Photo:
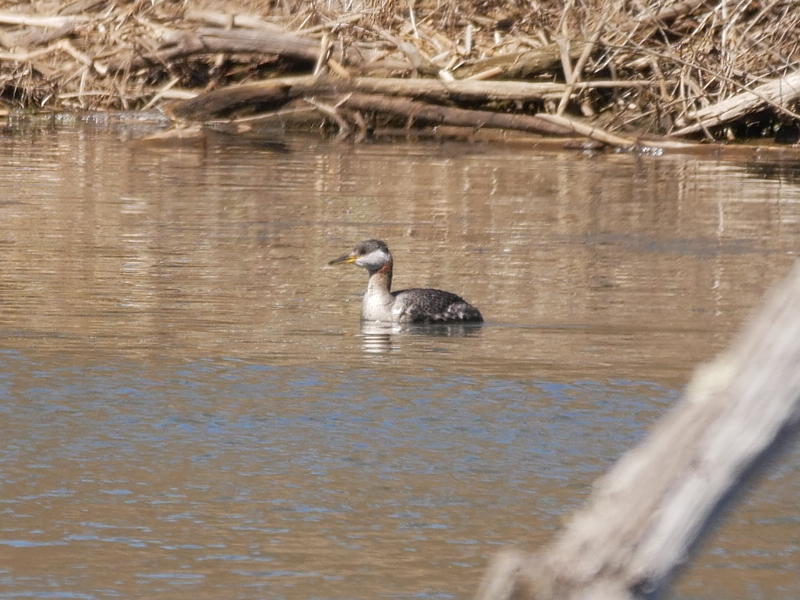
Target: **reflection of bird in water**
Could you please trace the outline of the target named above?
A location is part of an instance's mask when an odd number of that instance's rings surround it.
[[[363,298],[361,320],[397,323],[475,323],[483,321],[481,313],[474,307],[455,294],[437,289],[419,288],[390,292],[393,272],[393,260],[388,248],[383,241],[373,239],[359,242],[350,254],[332,260],[328,264],[353,263],[368,270],[369,274],[368,288]]]

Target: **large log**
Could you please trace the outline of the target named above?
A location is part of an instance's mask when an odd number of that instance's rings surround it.
[[[479,101],[542,98],[545,94],[566,89],[562,84],[531,84],[507,82],[506,86],[498,86],[496,82],[464,81],[444,82],[436,80],[398,80],[367,78],[335,80],[306,76],[274,79],[263,82],[218,90],[166,106],[165,110],[170,117],[179,121],[205,121],[244,112],[253,112],[279,108],[290,101],[302,97],[318,97],[347,108],[389,114],[424,123],[463,126],[475,128],[498,128],[552,135],[582,136],[615,146],[629,149],[635,145],[635,141],[564,117],[543,114],[537,115],[513,114],[490,111],[464,109],[395,97],[389,94],[407,95],[442,101],[469,99]]]
[[[441,124],[479,128],[500,128],[554,135],[568,135],[572,132],[566,127],[557,123],[552,123],[535,115],[523,115],[454,108],[400,98],[354,92],[347,95],[338,103],[340,107],[391,114],[412,120],[434,125]]]
[[[262,82],[220,89],[187,100],[175,102],[165,107],[165,111],[173,120],[205,121],[218,117],[224,117],[238,111],[253,112],[278,108],[292,100],[303,96],[324,93],[335,93],[338,88],[334,84],[309,76],[276,78]]]
[[[433,125],[447,125],[469,127],[477,129],[488,128],[504,129],[559,136],[571,136],[578,135],[607,144],[624,148],[632,148],[635,144],[634,140],[614,135],[601,129],[580,124],[567,118],[544,114],[530,115],[502,113],[489,111],[462,109],[430,104],[407,99],[360,93],[351,93],[338,103],[344,107],[390,114]]]
[[[734,494],[750,481],[797,430],[800,417],[800,263],[769,296],[763,309],[752,319],[729,350],[695,374],[681,402],[656,427],[644,443],[621,459],[611,472],[600,481],[588,503],[588,507],[574,517],[552,545],[535,558],[509,553],[497,560],[478,595],[481,600],[611,600],[655,598],[664,591],[668,582]]]
[[[563,93],[566,88],[564,84],[552,83],[466,81],[447,82],[435,79],[353,78],[349,80],[332,80],[307,76],[278,78],[256,83],[215,90],[169,108],[169,113],[178,118],[200,121],[227,114],[240,109],[262,105],[274,107],[297,97],[316,94],[329,95],[333,92],[343,93],[354,91],[395,96],[405,96],[439,102],[467,101],[473,102],[538,100]]]
[[[183,30],[166,30],[162,32],[161,47],[157,52],[138,56],[120,56],[108,64],[111,70],[121,70],[127,68],[136,68],[152,64],[165,63],[176,58],[201,54],[232,53],[242,53],[274,55],[302,63],[313,64],[321,53],[319,41],[295,35],[269,30],[252,30],[213,28],[200,28],[195,31]],[[360,57],[355,49],[349,48],[346,53],[346,63],[360,63]]]

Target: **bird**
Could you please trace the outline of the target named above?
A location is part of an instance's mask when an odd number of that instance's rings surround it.
[[[392,292],[391,287],[393,272],[393,258],[385,242],[376,238],[358,242],[351,253],[332,260],[328,264],[352,263],[366,269],[369,274],[367,290],[363,298],[361,314],[362,321],[369,321],[399,324],[445,323],[482,323],[483,318],[479,310],[454,293],[430,288],[415,288]]]

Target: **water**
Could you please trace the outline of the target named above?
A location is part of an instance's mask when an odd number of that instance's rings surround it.
[[[528,148],[450,143],[337,144],[312,137],[241,139],[213,135],[205,146],[160,148],[130,142],[154,124],[110,117],[98,121],[20,124],[0,136],[0,302],[0,598],[470,598],[492,553],[510,545],[535,550],[584,502],[593,482],[674,403],[693,368],[723,348],[766,289],[786,272],[796,256],[800,202],[797,169],[792,162],[559,153]],[[731,514],[675,588],[674,598],[785,598],[800,588],[799,450],[794,449]],[[383,237],[395,254],[395,287],[434,286],[460,293],[484,312],[486,325],[475,330],[362,331],[357,318],[366,274],[354,266],[324,266],[367,237]]]

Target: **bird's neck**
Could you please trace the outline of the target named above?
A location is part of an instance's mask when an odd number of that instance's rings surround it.
[[[390,294],[393,274],[393,266],[391,261],[376,271],[370,271],[370,275],[368,283],[368,294],[377,294],[381,295],[386,294]]]
[[[392,267],[390,263],[375,271],[370,271],[370,275],[367,290],[363,298],[362,307],[362,320],[369,321],[392,322],[392,308],[394,300],[391,294]]]

